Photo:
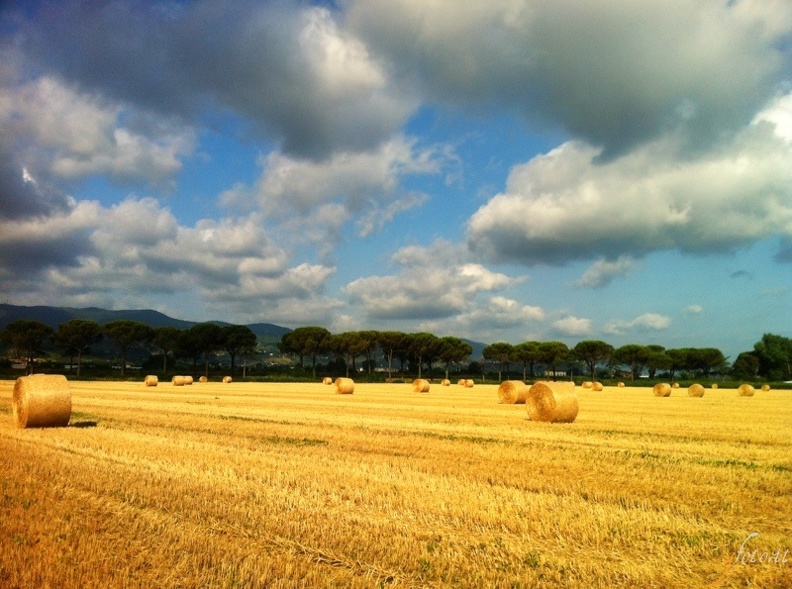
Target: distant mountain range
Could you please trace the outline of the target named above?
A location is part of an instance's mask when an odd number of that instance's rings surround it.
[[[174,327],[180,329],[187,329],[199,323],[176,319],[154,310],[110,310],[93,307],[80,308],[42,306],[22,306],[6,304],[0,304],[0,331],[8,324],[21,319],[38,320],[57,330],[59,325],[73,319],[93,320],[100,325],[115,320],[129,320],[138,321],[153,328],[164,327]],[[263,344],[273,344],[280,341],[281,337],[292,329],[268,323],[255,323],[247,325]],[[481,359],[482,351],[486,344],[465,339],[474,348],[470,359]],[[230,325],[229,323],[220,321],[209,321],[221,326]]]
[[[115,320],[129,320],[138,321],[153,328],[164,327],[174,327],[180,329],[187,329],[199,323],[176,319],[154,310],[108,310],[94,307],[84,308],[55,307],[47,306],[21,306],[5,304],[0,304],[0,330],[8,324],[21,319],[36,320],[44,323],[57,330],[59,325],[73,319],[82,319],[94,321],[100,325]],[[257,323],[247,325],[259,339],[266,341],[279,341],[283,334],[288,333],[291,329],[268,323]],[[230,325],[229,323],[218,321],[210,321],[221,326]]]

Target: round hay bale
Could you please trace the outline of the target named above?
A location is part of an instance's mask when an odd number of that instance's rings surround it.
[[[547,382],[537,382],[528,388],[526,402],[529,418],[534,421],[569,423],[575,422],[579,409],[578,399],[573,388],[566,386],[555,391]]]
[[[441,382],[441,386],[450,386],[451,383],[449,379],[443,379]]]
[[[738,391],[739,396],[751,397],[754,396],[755,390],[753,386],[749,384],[744,383],[739,386]]]
[[[584,381],[581,386],[584,388],[589,389],[591,389],[593,386],[593,382],[591,381]]]
[[[177,375],[172,377],[172,384],[175,386],[184,386],[186,381],[185,377],[181,375]]]
[[[185,386],[190,386],[192,385],[194,381],[193,377],[188,375],[184,377],[185,381]]]
[[[155,375],[147,375],[144,380],[144,385],[147,387],[154,386],[155,388],[158,384],[158,377]]]
[[[322,381],[323,384],[326,385],[332,385],[334,382],[332,378],[330,377],[324,377]]]
[[[502,382],[498,389],[498,402],[502,404],[524,404],[527,393],[527,389],[524,382],[519,380],[508,380]]]
[[[536,381],[537,383],[541,383],[550,388],[554,393],[559,394],[569,394],[575,392],[575,383],[572,381]]]
[[[672,383],[672,389],[676,389],[680,388],[680,386],[678,382],[676,382]]]
[[[625,387],[625,383],[623,382],[618,382],[617,385],[620,389],[621,388]]]
[[[672,389],[668,383],[656,383],[653,388],[653,393],[655,397],[670,397]]]
[[[529,417],[532,421],[552,422],[556,415],[557,411],[556,401],[552,391],[548,385],[542,382],[536,382],[528,389],[526,400],[526,404]]]
[[[465,386],[466,380],[467,379],[461,378],[458,381],[458,385],[461,386]]]
[[[575,421],[579,411],[579,406],[577,394],[559,394],[554,392],[556,403],[557,412],[553,422],[558,423],[571,423]]]
[[[764,384],[761,386],[761,390],[765,392],[770,391],[771,388],[769,384]]]
[[[688,395],[691,397],[703,397],[705,392],[704,387],[700,384],[696,383],[691,385],[688,389]]]
[[[466,379],[464,383],[464,386],[467,388],[473,388],[474,384],[474,381],[471,379]]]
[[[711,388],[714,389],[718,389],[718,384],[716,383],[712,383]]]
[[[227,384],[232,382],[233,380],[231,376],[224,376],[222,380],[223,383]]]
[[[335,380],[336,394],[351,394],[354,392],[355,384],[353,379],[340,377]]]
[[[428,380],[424,379],[415,379],[412,384],[413,392],[422,393],[428,393],[430,390],[430,384]]]
[[[595,391],[601,391],[603,390],[603,386],[601,382],[596,381],[592,383],[592,385],[591,389]]]
[[[19,377],[16,381],[13,391],[12,402],[12,416],[18,428],[44,427],[64,427],[68,425],[71,415],[72,404],[70,391],[67,379],[62,375],[52,375],[36,374],[29,376]]]
[[[208,377],[204,375],[200,377],[199,380],[200,383],[207,383],[208,381]]]

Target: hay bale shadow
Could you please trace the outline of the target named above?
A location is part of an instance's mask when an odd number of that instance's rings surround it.
[[[78,428],[93,428],[97,426],[98,421],[78,421],[70,424],[69,423],[69,427]]]

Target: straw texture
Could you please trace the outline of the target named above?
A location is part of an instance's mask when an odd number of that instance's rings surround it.
[[[412,384],[413,392],[424,393],[428,393],[430,390],[430,384],[428,380],[422,379],[415,379]]]
[[[185,377],[182,375],[176,375],[172,377],[172,384],[175,386],[184,386],[185,384]]]
[[[12,416],[17,426],[21,428],[44,427],[64,427],[68,425],[71,415],[72,404],[70,391],[67,379],[62,375],[50,375],[36,374],[18,378],[14,387],[12,401]]]
[[[691,385],[688,389],[688,395],[692,397],[703,397],[705,392],[704,387],[700,384],[696,383]]]
[[[353,379],[348,378],[340,377],[335,380],[336,394],[350,394],[354,393],[355,384]]]
[[[147,375],[144,380],[144,384],[148,387],[152,386],[156,387],[158,384],[158,377],[155,375]]]
[[[565,423],[570,423],[574,422],[579,411],[578,397],[574,391],[574,382],[571,387],[566,383],[552,383],[540,380],[528,388],[526,402],[529,418],[534,421]],[[554,384],[561,384],[554,389],[550,386]]]
[[[668,383],[656,383],[653,388],[653,392],[654,396],[659,397],[670,397],[672,389]]]
[[[755,390],[753,386],[749,384],[744,384],[739,385],[738,392],[739,396],[743,396],[748,397],[754,396]]]
[[[525,382],[518,380],[506,380],[501,383],[498,389],[498,402],[502,404],[525,404],[528,389],[525,386]]]

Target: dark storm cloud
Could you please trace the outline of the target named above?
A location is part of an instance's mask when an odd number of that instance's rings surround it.
[[[377,76],[385,74],[369,58],[364,48],[338,30],[329,11],[302,3],[209,2],[179,3],[93,1],[45,3],[34,21],[21,28],[21,45],[42,69],[53,70],[79,85],[146,108],[191,119],[212,105],[247,117],[257,130],[280,137],[287,152],[305,156],[325,156],[334,148],[357,150],[374,146],[403,123],[412,108],[412,101],[399,95]]]

